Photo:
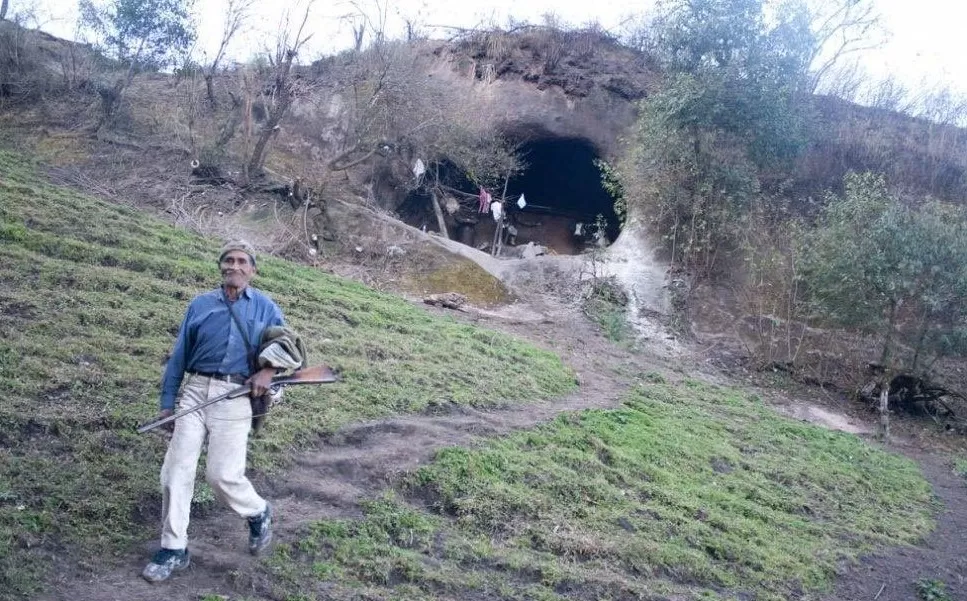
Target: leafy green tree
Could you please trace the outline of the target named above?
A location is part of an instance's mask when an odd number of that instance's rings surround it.
[[[789,19],[772,25],[765,23],[763,0],[667,0],[659,5],[659,12],[653,25],[655,33],[652,49],[666,70],[681,81],[680,74],[688,75],[686,100],[664,110],[683,127],[719,129],[745,139],[752,158],[761,166],[794,157],[803,143],[795,94],[805,83],[812,42],[808,24],[796,14],[788,13]]]
[[[714,267],[721,248],[729,243],[741,216],[759,191],[756,167],[749,158],[740,138],[718,128],[681,125],[681,109],[703,93],[701,83],[691,76],[682,74],[644,103],[634,137],[635,143],[621,169],[630,194],[666,242],[673,262],[683,264],[700,273],[710,273]]]
[[[129,67],[131,72],[141,69],[161,69],[172,65],[185,56],[196,38],[196,28],[190,16],[194,0],[108,0],[102,3],[95,0],[80,0],[81,22],[100,37],[104,47],[109,54]]]
[[[125,88],[130,84],[137,72],[144,69],[160,69],[173,65],[177,60],[185,58],[196,37],[195,26],[190,17],[193,0],[107,0],[104,4],[95,0],[80,0],[80,25],[97,35],[105,52],[127,67],[126,75],[118,79],[113,86],[99,86],[98,90],[102,103],[104,122],[111,120],[121,104]]]
[[[923,354],[931,353],[935,356],[967,353],[967,217],[963,208],[930,201],[916,208],[903,203],[888,191],[882,176],[867,173],[847,175],[843,197],[830,196],[820,226],[804,237],[803,279],[813,305],[819,315],[835,325],[851,327],[876,336],[882,345],[879,360],[881,370],[879,407],[881,434],[889,438],[889,391],[894,375],[903,371],[918,372]]]
[[[733,246],[740,221],[766,182],[771,188],[804,146],[803,119],[797,94],[806,81],[811,37],[808,25],[793,12],[788,20],[767,21],[762,0],[667,0],[659,4],[658,12],[652,23],[649,49],[667,73],[661,89],[643,102],[638,126],[622,168],[630,194],[668,242],[673,259],[701,273],[711,273],[723,248]],[[759,179],[763,172],[779,175],[768,180]]]
[[[961,353],[967,350],[960,344],[967,308],[967,216],[961,208],[933,201],[914,208],[889,193],[882,176],[867,173],[847,175],[843,197],[830,196],[820,226],[805,236],[804,279],[815,307],[827,321],[876,335],[881,343],[879,362],[883,365],[914,370],[925,351],[936,354]],[[896,354],[899,343],[913,350],[903,362]]]

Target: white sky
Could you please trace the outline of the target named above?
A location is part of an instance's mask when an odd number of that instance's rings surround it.
[[[386,7],[388,29],[401,31],[401,16],[409,17],[427,29],[432,25],[472,26],[492,23],[505,27],[510,17],[520,21],[539,22],[545,13],[554,13],[570,25],[582,25],[595,20],[607,29],[617,31],[629,16],[643,12],[653,4],[653,0],[489,0],[317,0],[312,7],[310,27],[315,33],[302,58],[303,63],[351,45],[351,28],[344,16],[364,11],[373,19],[378,19],[380,5]],[[877,0],[877,4],[890,37],[884,45],[863,55],[862,64],[873,77],[879,79],[892,74],[914,92],[927,88],[948,87],[967,96],[967,61],[963,56],[967,50],[967,2],[960,0]],[[297,19],[304,10],[306,0],[255,0],[248,34],[234,43],[230,51],[236,58],[249,58],[263,47],[272,45],[275,31],[287,6]],[[76,0],[11,0],[11,12],[35,5],[40,28],[58,35],[71,38],[76,18]],[[201,48],[213,53],[219,42],[227,0],[196,0]]]

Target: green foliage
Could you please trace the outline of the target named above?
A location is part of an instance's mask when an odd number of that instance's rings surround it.
[[[617,168],[608,162],[602,159],[594,159],[593,163],[600,172],[602,186],[609,194],[613,200],[613,207],[620,224],[623,225],[627,217],[627,200],[621,175]]]
[[[323,521],[272,563],[270,573],[286,575],[273,594],[280,597],[319,594],[335,599],[350,599],[363,587],[376,598],[452,599],[457,598],[552,599],[573,598],[751,598],[778,601],[825,589],[844,564],[876,548],[914,543],[932,529],[932,491],[911,460],[877,450],[858,438],[779,417],[756,399],[696,382],[676,386],[649,375],[618,410],[592,410],[559,416],[550,423],[475,447],[440,450],[433,462],[405,478],[400,497],[378,498],[359,520]]]
[[[967,223],[967,216],[961,208],[929,200],[917,208],[904,203],[889,192],[882,177],[869,173],[847,175],[844,196],[829,196],[819,227],[805,234],[803,245],[804,280],[815,308],[828,321],[878,335],[882,343],[881,363],[892,361],[897,342],[905,342],[914,349],[912,370],[922,351],[963,354],[967,349],[963,344],[967,311]]]
[[[583,297],[583,308],[586,315],[601,327],[606,337],[613,342],[621,342],[630,338],[632,334],[627,314],[628,310],[629,298],[620,285],[613,277],[594,277],[588,285]]]
[[[747,349],[759,366],[779,364],[795,365],[807,342],[806,307],[802,300],[800,276],[800,243],[804,225],[800,220],[792,217],[786,203],[778,198],[761,197],[741,222],[738,246],[744,260],[742,274],[737,277],[736,296],[742,314],[754,317],[744,320],[737,330],[747,342]]]
[[[190,15],[194,0],[107,0],[103,4],[92,0],[80,0],[81,22],[100,37],[109,53],[115,58],[133,69],[138,68],[160,69],[174,64],[187,54],[198,33]]]
[[[673,0],[661,4],[653,26],[651,49],[669,74],[661,89],[643,102],[636,132],[622,167],[628,187],[669,245],[673,260],[708,274],[722,250],[734,244],[739,223],[760,189],[759,172],[787,168],[804,146],[803,119],[795,93],[803,84],[809,53],[808,27],[795,20],[767,24],[761,0]]]
[[[653,48],[662,63],[671,73],[689,75],[696,84],[678,106],[665,110],[679,126],[721,130],[742,138],[757,165],[777,164],[796,155],[802,144],[801,127],[792,94],[803,85],[811,48],[811,38],[806,24],[796,19],[766,25],[763,0],[670,0],[661,4],[654,27],[656,39]]]
[[[690,75],[680,75],[671,80],[645,103],[636,129],[635,144],[631,149],[626,172],[632,174],[628,182],[645,214],[660,233],[671,253],[671,260],[708,273],[713,267],[722,246],[734,240],[741,217],[760,190],[755,166],[745,154],[738,139],[721,130],[681,126],[675,113],[695,94],[699,93],[700,82]]]
[[[918,598],[924,601],[953,601],[948,593],[944,582],[934,579],[919,579],[916,584]]]
[[[967,481],[967,459],[956,459],[954,463],[954,470],[959,476],[963,478]]]
[[[54,551],[60,557],[110,556],[127,550],[132,542],[156,535],[160,495],[157,480],[166,441],[159,435],[136,435],[134,427],[156,416],[161,359],[170,348],[187,303],[196,294],[216,286],[218,241],[204,239],[127,208],[93,199],[43,181],[42,176],[15,153],[0,151],[0,372],[0,568],[0,599],[24,598],[36,591]],[[294,450],[314,444],[321,433],[332,432],[342,424],[454,404],[482,407],[548,398],[565,393],[574,387],[574,375],[556,356],[502,334],[436,318],[400,298],[377,293],[360,285],[268,256],[260,259],[255,285],[273,295],[285,312],[288,320],[307,340],[311,363],[325,362],[342,370],[342,383],[290,391],[251,448],[252,468],[262,473],[282,468]],[[204,506],[212,500],[210,490],[200,486],[194,500]]]

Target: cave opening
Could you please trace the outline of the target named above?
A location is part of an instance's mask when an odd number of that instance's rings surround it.
[[[525,244],[530,241],[546,246],[559,254],[578,254],[593,245],[606,246],[615,240],[620,232],[620,222],[614,208],[614,200],[602,184],[601,173],[596,163],[600,156],[591,142],[582,138],[545,137],[524,142],[520,146],[520,153],[526,167],[509,181],[507,197],[510,201],[510,220],[518,229],[516,244]],[[515,203],[522,193],[527,203],[523,209],[518,209]]]
[[[434,179],[442,185],[433,190],[428,186],[422,186],[410,192],[397,208],[397,212],[405,222],[428,231],[440,231],[433,207],[433,195],[438,200],[449,237],[492,254],[497,247],[501,256],[520,256],[520,250],[530,242],[557,254],[578,254],[590,248],[606,246],[615,240],[620,232],[620,223],[614,208],[614,200],[603,186],[596,160],[601,157],[592,143],[584,138],[547,136],[527,139],[517,146],[525,168],[507,182],[506,195],[500,190],[488,190],[495,202],[503,198],[504,228],[499,243],[492,212],[480,213],[478,199],[479,189],[455,166],[445,161],[434,167]],[[525,202],[518,205],[522,194]]]

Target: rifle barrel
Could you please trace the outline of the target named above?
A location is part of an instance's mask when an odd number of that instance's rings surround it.
[[[287,375],[274,376],[270,384],[270,388],[280,388],[288,385],[332,383],[338,381],[338,376],[325,364],[302,369]],[[248,395],[250,387],[247,383],[215,398],[209,399],[192,407],[177,412],[163,418],[158,419],[138,427],[136,432],[144,433],[149,431],[222,400]]]

